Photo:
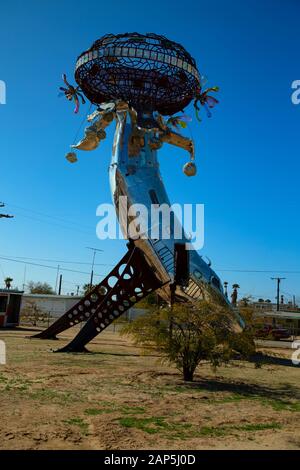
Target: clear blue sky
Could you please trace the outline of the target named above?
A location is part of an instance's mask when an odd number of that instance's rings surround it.
[[[195,140],[198,176],[189,180],[180,170],[186,159],[185,152],[166,146],[160,152],[161,169],[172,202],[205,203],[205,246],[201,254],[209,256],[222,279],[240,284],[242,294],[274,298],[275,286],[269,276],[280,274],[287,278],[282,287],[284,292],[297,295],[300,301],[300,274],[279,272],[300,270],[299,235],[299,175],[300,171],[299,144],[300,107],[291,104],[291,82],[300,78],[299,53],[299,21],[300,5],[298,0],[231,1],[224,0],[184,2],[166,0],[112,1],[86,0],[82,2],[49,0],[41,1],[2,1],[0,37],[1,50],[0,77],[7,84],[7,104],[0,106],[0,200],[7,202],[7,211],[16,215],[12,220],[0,219],[0,256],[90,262],[91,254],[85,247],[94,246],[105,251],[97,256],[97,263],[115,264],[125,251],[123,241],[99,241],[95,234],[97,204],[111,201],[107,172],[112,144],[111,135],[97,151],[79,154],[79,162],[71,166],[64,157],[88,108],[82,106],[80,115],[73,115],[73,106],[57,94],[63,72],[72,77],[76,57],[103,34],[136,31],[162,34],[183,44],[194,57],[201,72],[209,78],[209,84],[220,86],[220,105],[214,110],[212,119],[205,119],[200,125],[195,119],[190,126]],[[13,276],[16,285],[22,287],[24,264],[0,259],[0,282],[4,274]],[[27,264],[26,280],[42,280],[55,284],[56,271]],[[75,285],[89,281],[89,275],[64,271],[64,292],[74,291]],[[273,274],[228,272],[223,269],[258,270],[273,270]],[[59,262],[63,267],[88,272],[89,266]],[[109,266],[97,266],[97,274],[106,274]],[[54,266],[58,263],[30,260]]]

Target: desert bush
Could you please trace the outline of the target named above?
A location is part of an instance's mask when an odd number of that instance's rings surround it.
[[[240,357],[247,358],[255,352],[255,348],[251,329],[242,330],[237,325],[234,313],[230,307],[224,307],[205,301],[201,301],[196,304],[186,304],[177,303],[172,307],[154,308],[144,315],[136,319],[122,329],[122,334],[132,335],[136,344],[146,348],[155,348],[161,355],[162,360],[173,363],[182,374],[185,381],[192,381],[197,367],[203,361],[209,362],[214,369],[229,361],[238,353]]]

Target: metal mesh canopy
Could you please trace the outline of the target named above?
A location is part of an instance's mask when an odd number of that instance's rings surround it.
[[[82,53],[78,58],[76,64],[75,77],[76,81],[88,99],[95,104],[121,99],[137,110],[156,111],[164,115],[171,115],[181,110],[189,104],[199,87],[199,74],[197,70],[195,61],[180,44],[173,42],[162,36],[150,33],[143,35],[136,32],[116,35],[109,34],[94,42],[90,49]]]

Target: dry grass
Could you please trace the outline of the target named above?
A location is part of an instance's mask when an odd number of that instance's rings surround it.
[[[268,365],[256,370],[253,364],[240,362],[219,369],[215,375],[208,365],[200,366],[194,383],[184,383],[175,368],[160,365],[155,355],[145,356],[127,339],[112,331],[105,331],[88,346],[92,354],[55,354],[50,351],[64,344],[76,333],[72,330],[63,334],[60,341],[29,340],[25,337],[33,332],[21,330],[0,331],[0,339],[6,340],[8,355],[8,364],[0,367],[0,399],[1,403],[0,448],[7,449],[300,449],[300,368]]]

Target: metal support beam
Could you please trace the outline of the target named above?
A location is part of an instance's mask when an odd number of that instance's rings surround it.
[[[57,334],[81,322],[86,321],[86,323],[74,339],[65,347],[58,351],[63,352],[77,352],[84,351],[87,343],[136,303],[151,292],[162,286],[162,284],[155,274],[153,270],[146,261],[142,251],[131,243],[127,253],[103,281],[99,284],[74,306],[46,330],[32,337],[34,338],[47,339],[55,339]]]

